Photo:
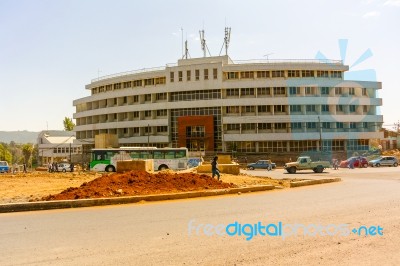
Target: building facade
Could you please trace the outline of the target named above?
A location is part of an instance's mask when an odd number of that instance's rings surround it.
[[[75,132],[70,131],[52,130],[47,130],[39,133],[37,140],[39,162],[43,165],[48,165],[49,163],[67,161],[76,162],[80,161],[81,156],[82,152],[82,145],[75,143],[73,143],[75,139]]]
[[[349,68],[340,61],[330,60],[269,60],[233,61],[227,56],[180,59],[177,64],[159,68],[145,69],[102,77],[93,80],[85,88],[90,91],[90,96],[75,100],[76,140],[79,144],[93,146],[95,135],[105,133],[118,135],[120,146],[186,147],[193,151],[268,153],[315,151],[359,151],[368,150],[371,139],[379,139],[383,134],[379,132],[384,118],[378,114],[377,108],[382,105],[382,99],[378,98],[377,92],[381,87],[381,82],[357,81],[344,80],[344,74]]]

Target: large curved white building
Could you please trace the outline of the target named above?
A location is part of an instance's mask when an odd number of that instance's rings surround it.
[[[355,81],[344,80],[344,73],[349,68],[340,61],[328,60],[285,60],[233,61],[227,56],[180,59],[177,64],[158,68],[146,69],[107,76],[92,80],[86,87],[91,95],[74,101],[76,125],[75,129],[77,141],[84,145],[93,145],[95,135],[103,133],[117,134],[120,145],[129,146],[187,147],[193,151],[228,152],[232,151],[269,153],[298,152],[310,150],[347,151],[367,150],[371,139],[382,137],[379,130],[384,118],[377,114],[377,107],[382,106],[382,100],[377,97],[377,90],[381,89],[381,82]]]

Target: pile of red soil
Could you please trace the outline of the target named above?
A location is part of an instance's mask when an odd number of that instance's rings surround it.
[[[219,189],[236,187],[233,183],[224,183],[204,174],[160,172],[153,174],[143,171],[133,171],[120,174],[105,175],[83,184],[77,188],[70,187],[59,194],[43,197],[42,200],[62,200],[75,199],[98,198],[124,196],[159,194],[175,192],[196,191],[211,189]]]

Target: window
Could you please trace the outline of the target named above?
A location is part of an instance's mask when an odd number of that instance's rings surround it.
[[[144,97],[145,102],[151,101],[151,94],[145,94]]]
[[[183,72],[182,71],[178,71],[178,81],[181,81],[179,82],[183,81]]]
[[[104,86],[100,86],[99,88],[99,92],[104,92]]]
[[[228,72],[227,79],[238,79],[238,72]]]
[[[336,105],[336,112],[343,112],[344,110],[344,106],[342,105]]]
[[[191,79],[191,71],[189,70],[188,69],[186,75],[187,81],[190,81]]]
[[[270,76],[270,72],[268,71],[257,71],[257,78],[269,78]]]
[[[132,82],[130,81],[128,82],[124,82],[123,85],[124,88],[130,88],[132,86]]]
[[[351,129],[355,129],[356,127],[356,123],[354,122],[350,122],[349,125],[350,130]]]
[[[290,94],[291,95],[299,95],[300,93],[300,87],[291,87],[289,88]]]
[[[330,129],[331,127],[331,123],[329,122],[322,122],[322,128],[325,129]]]
[[[240,72],[240,75],[241,79],[247,79],[254,78],[254,72],[246,71],[244,72]]]
[[[155,85],[160,84],[166,84],[166,78],[164,77],[156,77],[158,78],[154,78],[154,83]]]
[[[121,89],[121,85],[123,84],[119,83],[115,83],[114,86],[114,90],[116,90]]]
[[[268,87],[260,87],[262,88],[257,88],[257,95],[270,95],[270,88]]]
[[[274,89],[274,95],[285,95],[286,93],[285,89],[287,88],[284,87],[276,87],[272,88]]]
[[[284,71],[283,70],[280,70],[276,71],[272,71],[272,77],[284,77]]]
[[[201,70],[197,69],[195,71],[195,80],[198,81],[199,81],[200,77],[200,71]]]
[[[291,128],[294,129],[301,129],[302,127],[302,123],[300,122],[292,122],[291,124]]]
[[[133,83],[133,87],[141,87],[142,85],[142,80],[134,80]],[[173,77],[173,72],[172,75]]]
[[[106,85],[106,91],[111,91],[112,89],[112,85],[110,84],[111,85]]]
[[[237,115],[240,111],[239,112],[239,107],[237,106],[227,106],[226,108],[226,112],[227,114],[232,113],[236,113]]]
[[[342,93],[342,88],[340,87],[335,87],[335,95],[341,95]]]
[[[290,112],[292,113],[297,112],[301,112],[301,105],[290,105]]]
[[[363,96],[367,96],[367,92],[366,88],[362,88],[362,94]]]
[[[352,112],[356,112],[356,106],[354,105],[350,105],[349,107],[349,111]]]
[[[307,122],[306,125],[307,129],[316,129],[316,122]]]
[[[243,96],[254,96],[254,88],[241,88],[240,91],[240,95]]]
[[[308,95],[313,95],[314,93],[313,87],[305,87],[305,94]]]
[[[227,89],[227,96],[239,96],[239,89]]]
[[[363,112],[366,113],[368,112],[368,107],[369,106],[365,105],[363,107]]]
[[[165,109],[160,109],[162,110],[158,110],[156,111],[157,117],[163,117],[167,116],[167,110]]]
[[[275,105],[274,108],[274,112],[277,113],[282,112],[286,112],[286,106],[284,105]]]
[[[271,106],[269,105],[261,105],[263,106],[259,106],[257,107],[258,113],[266,113],[271,112]]]
[[[204,80],[208,80],[209,78],[209,76],[208,69],[204,69]]]
[[[162,100],[166,100],[167,98],[167,93],[157,93],[156,96],[156,100],[158,101]]]
[[[144,116],[147,117],[151,117],[151,110],[148,110],[144,111]]]
[[[306,109],[307,113],[312,112],[316,112],[316,106],[314,105],[306,105]]]
[[[329,87],[322,87],[320,88],[321,92],[321,95],[329,95]]]
[[[144,128],[144,133],[149,134],[152,132],[151,127],[147,126],[145,127]]]
[[[329,105],[321,105],[321,112],[329,112]]]
[[[164,133],[168,132],[168,127],[166,126],[157,126],[157,133]]]
[[[218,79],[218,70],[219,69],[215,68],[213,70],[213,79]]]
[[[317,73],[317,77],[324,77],[328,78],[329,76],[329,72],[328,71],[324,71],[318,70]]]
[[[255,111],[255,106],[242,106],[241,109],[242,109],[242,113],[254,113]]]
[[[302,77],[314,77],[314,71],[312,70],[302,70]]]
[[[246,124],[242,124],[242,130],[255,130],[256,126],[256,124],[252,123],[244,123]]]
[[[174,82],[174,72],[170,72],[170,82]]]
[[[152,85],[154,85],[154,79],[150,78],[151,79],[145,79],[145,86]]]
[[[240,129],[240,124],[227,124],[227,130],[230,131],[239,131]]]
[[[298,70],[288,70],[288,77],[300,77],[300,71]]]
[[[96,94],[97,92],[97,88],[92,88],[92,94]]]
[[[272,124],[270,123],[258,123],[258,129],[261,130],[268,130],[272,129]]]
[[[133,96],[133,99],[134,103],[138,103],[139,101],[139,97],[140,96],[137,95]]]
[[[334,78],[342,78],[342,72],[340,71],[332,71],[331,73],[331,77]]]
[[[274,127],[276,128],[274,129],[286,129],[287,125],[286,123],[275,123]]]
[[[343,122],[336,122],[336,128],[339,129],[343,129],[344,127],[344,126]]]
[[[353,88],[349,88],[349,95],[355,95],[355,89]]]

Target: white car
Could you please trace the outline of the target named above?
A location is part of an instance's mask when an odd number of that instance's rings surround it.
[[[58,172],[70,172],[71,170],[71,165],[68,163],[59,163],[57,164]]]

